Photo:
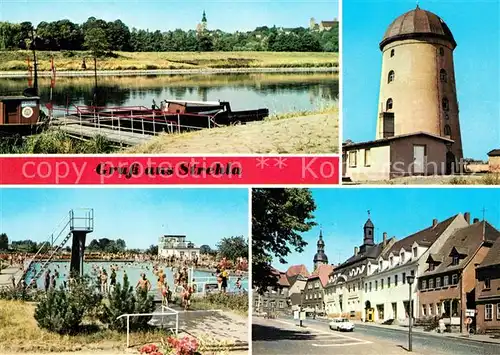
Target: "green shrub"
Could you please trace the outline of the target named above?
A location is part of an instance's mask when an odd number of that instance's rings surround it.
[[[77,334],[84,316],[92,314],[100,303],[101,297],[94,291],[95,287],[91,283],[89,278],[78,278],[73,281],[68,292],[62,288],[49,291],[36,307],[34,316],[40,328],[43,328],[59,334]]]
[[[123,284],[118,283],[110,294],[107,304],[103,303],[100,315],[101,322],[108,325],[110,329],[121,331],[125,331],[127,328],[126,318],[124,317],[117,319],[120,315],[138,313],[152,313],[154,310],[154,300],[152,296],[148,296],[147,291],[139,291],[134,294],[133,288],[130,284],[127,275],[124,275]],[[147,328],[147,324],[152,317],[146,317],[130,317],[130,330],[139,330]]]

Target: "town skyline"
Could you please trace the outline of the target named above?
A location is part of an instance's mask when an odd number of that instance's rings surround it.
[[[131,29],[170,31],[177,29],[188,30],[196,30],[197,24],[201,21],[203,12],[206,13],[209,31],[218,29],[226,32],[249,31],[261,26],[290,28],[301,27],[308,28],[310,18],[314,18],[318,21],[330,21],[338,17],[338,1],[293,1],[277,0],[250,2],[238,1],[233,2],[200,0],[187,2],[178,2],[174,1],[167,4],[163,2],[153,0],[141,1],[130,0],[125,8],[123,2],[113,1],[92,1],[92,6],[80,1],[65,1],[65,7],[47,6],[61,2],[57,0],[47,1],[37,1],[29,0],[22,2],[8,0],[1,3],[0,8],[3,14],[2,21],[19,23],[25,21],[31,22],[36,26],[42,21],[48,22],[66,19],[76,23],[83,23],[90,17],[94,17],[109,21],[121,20]],[[146,8],[158,10],[148,12],[147,16],[138,16]],[[170,12],[174,7],[176,16],[169,16]],[[285,13],[281,10],[284,6],[288,9]],[[237,16],[242,13],[246,13],[244,17]],[[161,6],[167,6],[162,9],[157,7]]]
[[[240,236],[248,237],[248,191],[244,189],[106,189],[61,189],[0,189],[0,232],[8,235],[9,241],[29,239],[38,242],[46,241],[56,227],[71,209],[86,208],[93,208],[95,221],[94,231],[87,236],[87,244],[94,239],[106,238],[115,240],[124,239],[128,249],[146,249],[151,245],[158,245],[159,238],[165,234],[186,235],[186,239],[192,242],[198,247],[205,244],[213,248],[223,237]],[[219,221],[229,216],[228,220],[223,223]]]
[[[500,192],[494,189],[482,188],[469,190],[444,188],[420,189],[416,188],[380,189],[348,188],[339,190],[311,189],[312,193],[317,205],[317,209],[314,214],[317,225],[307,232],[300,234],[308,244],[302,253],[292,252],[286,259],[288,263],[282,264],[274,259],[271,265],[278,270],[285,271],[289,266],[304,264],[309,272],[313,271],[313,258],[317,251],[317,243],[321,228],[325,247],[324,251],[328,258],[328,263],[336,265],[345,261],[353,255],[354,247],[359,247],[363,241],[363,226],[368,218],[368,209],[370,213],[370,218],[374,225],[374,240],[376,244],[382,242],[384,232],[388,233],[388,238],[394,237],[399,240],[432,225],[433,218],[440,222],[459,213],[470,212],[472,221],[474,218],[483,219],[483,209],[485,219],[496,228],[500,228],[500,207],[498,203],[500,199]],[[447,204],[428,204],[434,198],[440,201],[454,201]],[[365,204],[359,202],[363,200],[372,201]],[[339,218],[331,217],[333,214]],[[394,205],[399,206],[395,210]]]

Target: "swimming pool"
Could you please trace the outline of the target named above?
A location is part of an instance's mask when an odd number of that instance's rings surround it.
[[[122,283],[124,272],[127,273],[130,285],[135,286],[139,280],[142,273],[145,273],[147,278],[151,283],[153,289],[157,288],[157,277],[153,273],[153,263],[149,262],[125,262],[121,261],[99,262],[90,261],[84,263],[84,274],[97,278],[99,269],[103,268],[107,271],[109,284],[111,272],[111,265],[117,265],[116,278],[117,283]],[[70,262],[66,261],[55,261],[49,263],[46,270],[50,270],[52,275],[56,270],[59,274],[56,280],[56,287],[59,287],[68,278]],[[204,284],[217,282],[216,277],[210,272],[198,270],[194,270],[194,279],[200,292]],[[27,284],[41,267],[42,263],[37,262],[32,264],[30,270],[26,273],[25,280]],[[169,267],[161,267],[167,279],[169,285],[173,287],[173,270]],[[236,291],[236,282],[238,277],[232,275],[228,281],[228,292]],[[44,279],[43,275],[37,279],[37,288],[44,289]],[[242,276],[242,289],[248,290],[248,279]]]

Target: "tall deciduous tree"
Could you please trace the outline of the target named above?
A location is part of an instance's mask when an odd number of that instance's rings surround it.
[[[315,225],[313,213],[316,207],[311,191],[307,189],[300,189],[273,188],[269,189],[252,189],[252,268],[253,286],[260,292],[264,292],[268,286],[276,286],[277,280],[272,271],[271,262],[275,258],[281,263],[286,263],[286,257],[293,251],[302,252],[307,243],[300,234],[308,231]]]
[[[243,257],[248,258],[248,243],[247,239],[242,236],[235,236],[229,237],[224,238],[219,242],[217,246],[219,255],[228,259],[234,261],[239,257]]]
[[[85,32],[84,43],[84,47],[91,51],[93,57],[97,58],[104,56],[108,52],[109,48],[109,44],[106,36],[106,32],[102,28],[94,27]]]
[[[9,242],[8,237],[6,233],[1,233],[0,236],[0,250],[7,250],[8,248]]]

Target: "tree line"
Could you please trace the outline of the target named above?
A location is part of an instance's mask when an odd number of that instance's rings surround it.
[[[67,19],[50,22],[42,22],[35,28],[31,22],[14,23],[6,22],[0,22],[0,50],[14,50],[35,48],[39,50],[64,51],[93,50],[96,55],[102,56],[113,51],[148,52],[175,51],[273,51],[280,52],[284,51],[311,52],[338,52],[338,24],[329,30],[319,31],[301,27],[287,29],[263,26],[252,31],[228,33],[220,30],[186,31],[179,29],[163,32],[159,30],[154,31],[132,28],[131,30],[120,19],[108,22],[91,16],[84,24],[76,24]]]

